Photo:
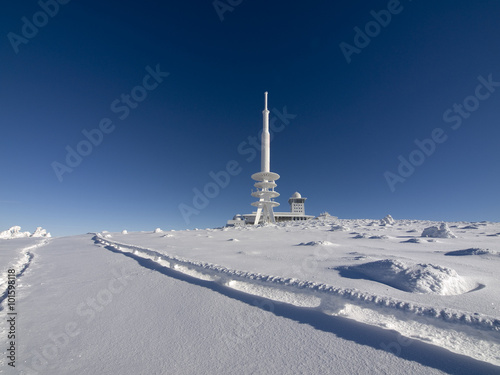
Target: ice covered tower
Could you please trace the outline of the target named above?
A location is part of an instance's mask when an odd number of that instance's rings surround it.
[[[252,205],[258,208],[256,213],[254,225],[258,225],[260,221],[264,224],[275,223],[273,208],[279,206],[279,203],[272,200],[280,195],[274,190],[277,185],[275,181],[279,179],[279,175],[270,171],[270,144],[269,121],[269,111],[267,107],[267,99],[268,93],[265,91],[265,107],[263,113],[263,129],[261,139],[261,172],[255,173],[250,177],[257,182],[253,185],[258,189],[250,195],[260,199],[256,202],[252,203]]]

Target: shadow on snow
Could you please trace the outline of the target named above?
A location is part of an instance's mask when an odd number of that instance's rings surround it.
[[[164,266],[160,265],[152,260],[143,258],[134,254],[121,252],[109,246],[104,246],[109,251],[132,258],[145,268],[156,271],[166,276],[214,291],[225,296],[284,318],[293,320],[302,324],[307,324],[319,330],[331,333],[340,338],[371,347],[378,350],[382,350],[383,344],[387,345],[401,341],[401,335],[397,331],[383,329],[338,316],[331,316],[312,308],[299,307],[292,305],[245,293],[217,283],[212,281],[201,280]],[[399,345],[398,356],[403,359],[416,362],[451,374],[500,374],[500,367],[462,355],[451,352],[438,346],[404,337],[405,347]],[[272,312],[259,306],[273,306]]]

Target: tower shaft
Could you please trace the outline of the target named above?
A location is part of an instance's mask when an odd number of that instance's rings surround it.
[[[254,225],[258,225],[261,218],[263,224],[275,223],[273,208],[280,204],[272,200],[280,195],[273,189],[277,186],[275,180],[280,179],[279,175],[270,171],[270,144],[269,121],[269,111],[267,105],[267,92],[265,92],[265,107],[263,113],[263,129],[261,139],[261,172],[252,175],[252,179],[258,181],[254,185],[257,189],[257,191],[251,193],[253,197],[259,198],[259,201],[252,203],[257,209]]]
[[[261,172],[270,172],[270,143],[269,120],[269,111],[267,107],[267,97],[269,93],[265,92],[265,108],[262,113],[263,113],[263,129],[261,137]]]

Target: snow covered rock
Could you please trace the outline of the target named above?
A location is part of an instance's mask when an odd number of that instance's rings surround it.
[[[163,232],[160,228],[156,228],[154,231],[154,233],[162,233]]]
[[[414,264],[406,262],[388,259],[357,265],[337,268],[341,273],[342,276],[351,277],[356,277],[363,276],[368,279],[376,281],[404,291],[412,293],[446,295],[456,295],[465,293],[473,288],[453,269],[432,264]]]
[[[387,225],[394,225],[395,221],[392,217],[391,215],[387,215],[387,216],[380,220],[380,225],[384,226]]]
[[[441,223],[440,227],[432,226],[424,229],[422,233],[421,237],[442,238],[457,238],[457,237],[450,229],[446,223]]]
[[[128,231],[126,230],[122,230],[122,232],[120,233],[124,234],[128,234]]]

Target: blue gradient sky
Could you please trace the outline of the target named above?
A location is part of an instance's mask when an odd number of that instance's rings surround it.
[[[0,188],[0,230],[17,224],[30,231],[41,225],[57,236],[97,231],[172,229],[221,226],[236,213],[251,212],[251,174],[260,170],[260,156],[253,159],[247,137],[257,136],[261,128],[264,91],[269,91],[269,108],[297,115],[284,126],[278,118],[271,148],[271,169],[282,176],[278,183],[280,210],[288,211],[287,198],[297,190],[307,197],[306,210],[311,215],[326,211],[341,218],[380,218],[389,213],[396,218],[444,220],[500,220],[500,179],[498,171],[500,156],[500,87],[481,88],[475,101],[479,75],[500,83],[499,1],[409,1],[393,2],[381,1],[291,2],[245,1],[224,13],[222,22],[211,1],[185,2],[134,2],[70,1],[44,22],[39,3],[33,0],[6,4],[1,15],[0,153],[3,166]],[[102,118],[110,118],[113,128],[71,172],[63,173],[61,182],[52,168],[55,161],[64,165],[68,146],[75,149],[85,138],[81,131],[98,128]],[[398,174],[399,156],[408,159],[416,148],[415,141],[430,138],[435,128],[442,128],[447,139],[422,161],[404,181],[388,186],[384,172]],[[355,27],[362,29],[375,18],[369,12],[387,9],[389,4],[399,11],[348,63],[339,45],[344,42],[354,46]],[[148,96],[127,114],[110,109],[113,102],[143,83],[147,66],[170,74],[151,91],[136,89],[136,95],[146,92]],[[238,163],[238,173],[200,210],[193,206],[194,188],[202,191],[212,180],[208,173],[224,170],[231,159]],[[11,32],[23,37],[23,17],[33,22],[33,16],[42,27],[14,49]],[[446,111],[465,101],[470,110],[457,130],[457,113],[448,114],[448,122],[442,118]],[[182,204],[198,210],[186,221],[178,207]]]

